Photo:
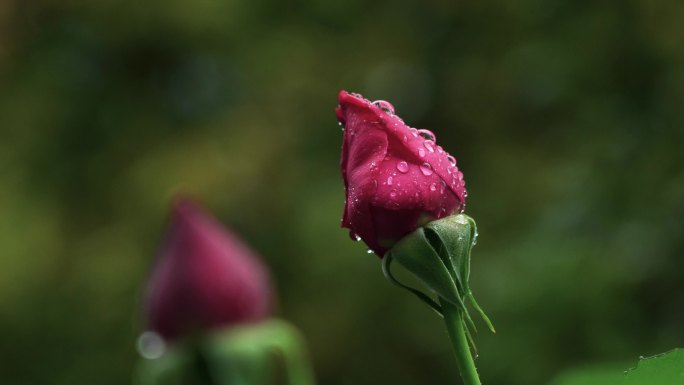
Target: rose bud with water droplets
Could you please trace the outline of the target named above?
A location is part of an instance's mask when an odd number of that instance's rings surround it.
[[[348,228],[353,238],[364,240],[371,250],[381,257],[401,238],[427,223],[462,211],[465,206],[466,191],[462,173],[457,169],[455,159],[435,143],[435,135],[427,130],[418,130],[407,125],[394,112],[393,106],[387,101],[371,102],[360,95],[341,91],[339,95],[339,106],[336,111],[337,118],[344,127],[344,135],[341,158],[341,169],[346,191],[346,202],[341,226]]]
[[[146,305],[148,327],[168,341],[198,333],[243,323],[252,323],[262,320],[269,314],[271,297],[268,273],[256,254],[227,229],[193,202],[187,199],[179,199],[174,202],[169,225],[148,283]]]

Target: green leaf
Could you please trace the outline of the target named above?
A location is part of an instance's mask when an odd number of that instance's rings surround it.
[[[684,384],[684,349],[673,349],[675,350],[647,358],[641,358],[636,367],[625,371],[623,365],[603,365],[571,370],[563,373],[556,377],[550,384],[555,385],[679,385]]]
[[[648,358],[641,358],[635,368],[628,370],[626,374],[625,385],[679,385],[684,384],[684,349],[674,349],[674,350]]]

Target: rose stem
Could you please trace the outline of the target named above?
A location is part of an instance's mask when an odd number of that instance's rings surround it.
[[[442,307],[442,311],[446,325],[447,331],[453,346],[456,355],[458,367],[462,378],[465,385],[481,385],[470,349],[465,331],[465,326],[462,311],[446,300],[440,299],[440,303]]]

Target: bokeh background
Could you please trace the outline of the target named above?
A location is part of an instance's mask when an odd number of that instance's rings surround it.
[[[684,345],[684,26],[684,3],[677,1],[403,1],[390,4],[355,0],[343,1],[35,1],[0,1],[0,384],[126,384],[139,358],[134,344],[141,331],[141,292],[166,220],[169,200],[178,192],[190,193],[255,247],[272,267],[279,298],[277,314],[295,323],[306,337],[320,384],[335,385],[459,383],[442,322],[425,305],[383,280],[378,260],[339,228],[344,196],[338,167],[341,132],[335,120],[336,95],[340,89],[360,92],[371,99],[389,99],[409,124],[434,131],[440,144],[456,156],[470,192],[467,212],[479,222],[480,238],[474,251],[472,287],[498,328],[497,336],[480,331],[478,365],[484,382],[493,385],[545,384],[565,370],[588,365],[628,365],[638,358]]]

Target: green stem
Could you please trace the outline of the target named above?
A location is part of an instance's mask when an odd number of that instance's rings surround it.
[[[467,339],[463,315],[461,311],[455,306],[447,301],[440,298],[441,306],[449,337],[452,343],[456,355],[458,367],[462,378],[465,385],[481,385]]]

